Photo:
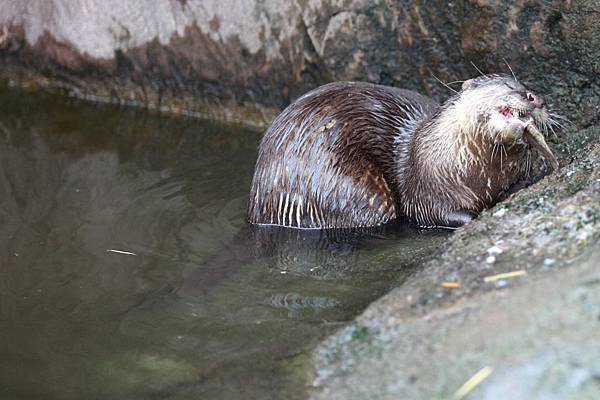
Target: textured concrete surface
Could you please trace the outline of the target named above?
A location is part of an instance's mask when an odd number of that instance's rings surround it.
[[[304,92],[330,80],[362,80],[414,89],[442,100],[449,93],[434,77],[447,81],[466,79],[477,74],[472,62],[485,72],[508,72],[507,61],[519,76],[550,97],[551,104],[564,113],[571,114],[582,109],[581,122],[589,125],[598,120],[600,56],[600,32],[596,29],[599,1],[446,1],[284,0],[251,1],[239,0],[160,0],[149,3],[139,0],[80,1],[56,0],[5,0],[0,3],[0,67],[3,80],[12,84],[59,89],[73,96],[145,106],[168,112],[185,113],[262,125],[268,122],[279,110]]]
[[[417,399],[452,398],[454,392],[475,373],[486,366],[493,369],[492,375],[471,394],[469,399],[503,400],[558,399],[597,399],[600,395],[600,248],[600,148],[598,127],[571,133],[572,157],[562,156],[562,168],[525,190],[518,192],[454,234],[442,249],[440,255],[417,271],[400,286],[373,304],[352,324],[326,340],[313,354],[313,399]],[[524,275],[487,282],[486,277],[519,270]],[[456,282],[461,286],[456,289],[444,289],[441,282]]]
[[[452,398],[454,392],[469,378],[484,367],[492,367],[492,374],[471,394],[470,399],[502,400],[561,399],[594,400],[600,392],[600,346],[597,339],[600,314],[600,297],[598,265],[599,252],[587,254],[586,261],[566,271],[540,271],[536,277],[528,276],[510,284],[512,289],[487,289],[487,293],[457,300],[451,305],[435,309],[420,316],[407,317],[396,309],[377,303],[358,321],[327,341],[316,354],[317,376],[313,384],[319,389],[313,395],[313,399],[439,399]]]

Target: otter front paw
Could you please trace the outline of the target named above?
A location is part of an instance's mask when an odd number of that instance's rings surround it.
[[[466,224],[476,218],[478,214],[470,210],[462,209],[460,210],[456,210],[449,213],[446,217],[448,226],[450,227],[457,228]]]

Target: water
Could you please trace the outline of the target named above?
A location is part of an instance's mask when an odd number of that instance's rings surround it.
[[[395,228],[375,235],[302,233],[288,230],[252,230],[243,221],[259,136],[257,132],[194,120],[161,117],[134,110],[84,104],[44,95],[33,96],[2,91],[0,97],[0,399],[301,399],[306,395],[304,366],[308,349],[361,311],[370,302],[399,284],[444,237],[419,233],[409,228]]]

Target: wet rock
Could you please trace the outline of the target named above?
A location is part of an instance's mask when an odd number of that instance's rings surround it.
[[[463,299],[450,306],[433,310],[422,316],[407,317],[375,305],[352,325],[326,341],[315,354],[316,376],[313,383],[319,390],[312,394],[314,399],[418,399],[449,398],[469,378],[484,367],[493,368],[490,377],[477,387],[469,398],[490,400],[511,399],[595,399],[600,388],[597,377],[600,366],[600,347],[596,340],[598,325],[597,314],[600,310],[598,283],[591,285],[585,282],[598,282],[597,264],[590,260],[560,275],[553,273],[522,284],[509,293],[504,289],[471,299]],[[356,332],[366,332],[363,338],[357,338]],[[376,319],[374,307],[380,312]]]
[[[449,398],[467,379],[486,366],[493,368],[493,374],[468,398],[477,399],[595,399],[599,393],[600,343],[596,340],[600,313],[599,262],[600,216],[600,146],[595,139],[575,153],[568,165],[525,190],[520,191],[456,232],[446,243],[442,255],[427,263],[400,286],[373,304],[351,325],[329,338],[313,354],[313,399],[416,399]],[[578,136],[599,137],[597,127],[572,133],[571,141],[579,141]],[[444,289],[440,283],[450,279],[461,284],[459,289]],[[487,282],[485,278],[509,272],[508,277]],[[362,332],[358,341],[356,332]]]
[[[587,126],[598,122],[600,98],[600,34],[597,29],[599,4],[585,1],[485,1],[431,2],[339,0],[250,1],[238,0],[158,0],[149,5],[141,0],[80,1],[75,3],[64,0],[31,1],[7,0],[0,4],[0,63],[3,79],[14,84],[50,87],[83,98],[141,105],[168,112],[185,113],[264,125],[283,107],[306,91],[327,81],[357,79],[414,89],[442,100],[450,92],[435,80],[434,75],[445,81],[461,80],[478,74],[471,62],[485,72],[509,72],[504,59],[521,78],[548,95],[551,105],[575,121]]]
[[[24,2],[14,0],[0,4],[0,25],[3,35],[0,41],[1,56],[5,79],[21,82],[47,85],[63,89],[72,95],[100,100],[114,100],[129,104],[137,104],[172,112],[192,112],[241,121],[265,121],[272,117],[274,110],[288,103],[291,96],[317,83],[309,77],[302,81],[294,78],[309,70],[310,51],[304,48],[305,31],[300,24],[301,19],[296,3],[278,0],[252,2],[235,0],[183,1],[160,0],[149,5],[141,0],[86,1],[75,3],[60,0]]]

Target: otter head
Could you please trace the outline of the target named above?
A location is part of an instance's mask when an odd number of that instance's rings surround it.
[[[546,107],[544,99],[538,94],[508,75],[487,75],[465,81],[462,86],[457,103],[464,114],[469,126],[476,132],[482,135],[484,140],[491,146],[502,145],[509,149],[514,145],[520,145],[535,149],[555,168],[557,167],[556,159],[549,148],[541,131],[551,127],[552,121]]]

